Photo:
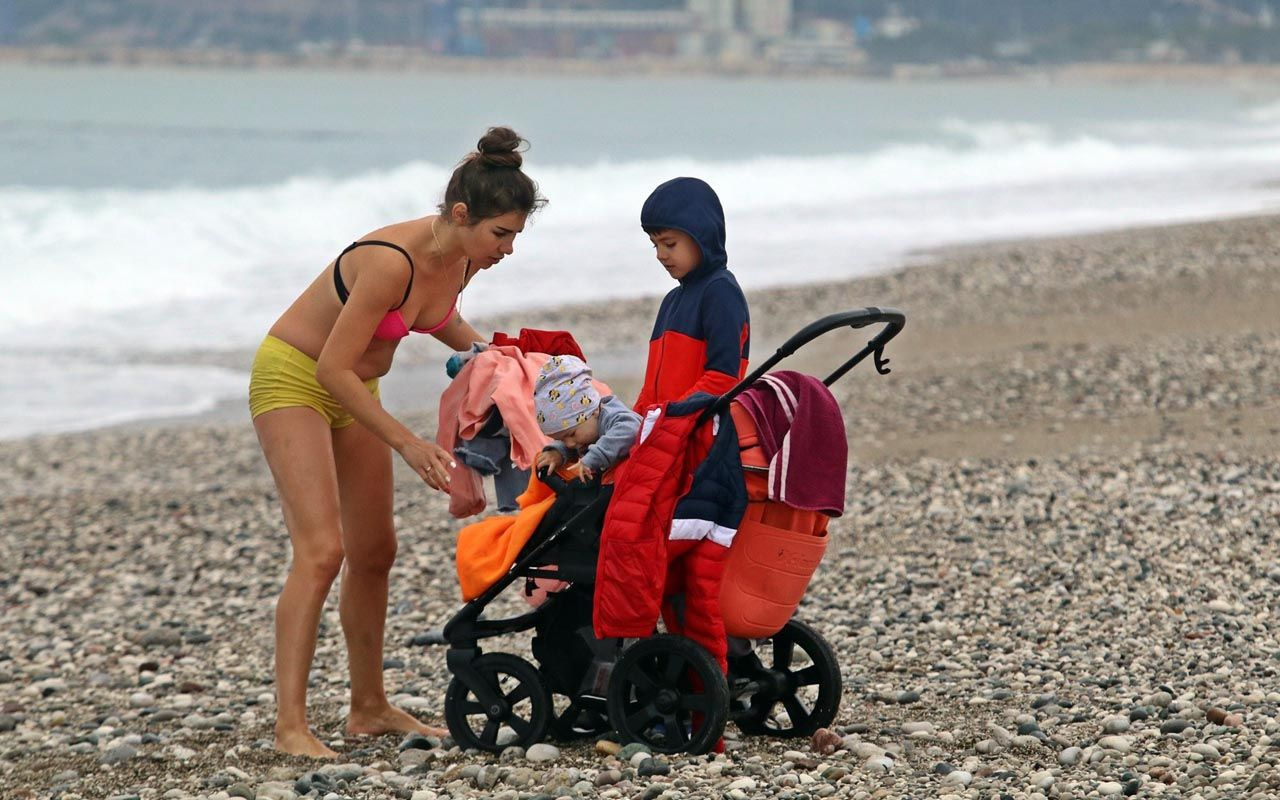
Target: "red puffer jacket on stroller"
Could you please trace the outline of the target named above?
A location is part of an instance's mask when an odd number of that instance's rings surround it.
[[[725,635],[719,605],[720,586],[729,545],[747,504],[734,424],[728,412],[721,413],[714,438],[709,424],[698,428],[699,415],[717,398],[701,393],[689,399],[660,405],[647,414],[640,440],[616,476],[614,495],[602,527],[594,599],[594,627],[597,638],[634,638],[652,636],[664,595],[677,588],[683,595],[683,614],[668,608],[663,616],[668,628],[700,643],[725,667]]]

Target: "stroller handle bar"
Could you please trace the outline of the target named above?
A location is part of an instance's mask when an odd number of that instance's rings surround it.
[[[878,373],[889,374],[888,359],[883,356],[884,346],[905,327],[905,314],[894,308],[865,307],[831,314],[812,322],[786,340],[773,355],[705,410],[699,418],[699,424],[728,408],[730,402],[783,360],[811,341],[833,330],[846,327],[855,329],[877,324],[885,324],[884,328],[857,353],[824,379],[824,384],[830,386],[870,354],[874,354],[874,363]]]

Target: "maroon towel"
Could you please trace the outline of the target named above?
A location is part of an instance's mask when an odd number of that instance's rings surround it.
[[[796,508],[841,516],[844,510],[848,447],[843,417],[837,402],[829,390],[819,379],[793,371],[779,371],[765,375],[736,399],[756,424],[762,449],[769,464],[768,498]]]

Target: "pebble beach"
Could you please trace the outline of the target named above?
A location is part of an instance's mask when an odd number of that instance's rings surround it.
[[[686,799],[1199,797],[1280,797],[1280,217],[1259,217],[925,253],[897,271],[872,278],[752,292],[753,366],[796,329],[827,312],[872,305],[903,309],[908,327],[888,348],[890,375],[862,364],[832,388],[845,411],[850,447],[846,514],[831,523],[832,543],[798,614],[829,641],[841,663],[844,691],[837,719],[812,740],[747,736],[729,725],[724,755],[660,756],[591,739],[483,754],[427,737],[343,738],[346,662],[334,591],[323,615],[311,690],[313,726],[341,756],[335,764],[273,752],[272,617],[288,561],[288,542],[275,492],[248,419],[150,424],[0,443],[0,798],[270,799],[317,798]],[[443,648],[411,644],[415,636],[440,627],[460,605],[447,503],[398,464],[396,508],[401,547],[391,582],[385,668],[392,701],[439,725],[448,677]],[[476,321],[480,328],[556,327],[572,329],[604,379],[630,400],[658,297]],[[866,330],[829,334],[783,365],[822,375],[870,338]],[[425,436],[436,431],[431,402],[403,417]],[[500,648],[528,657],[528,638],[509,637]]]

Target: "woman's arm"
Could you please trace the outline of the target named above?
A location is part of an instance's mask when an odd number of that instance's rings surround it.
[[[407,278],[402,257],[390,250],[385,254],[376,251],[382,248],[363,248],[349,291],[349,295],[318,357],[316,375],[318,382],[362,424],[399,453],[414,471],[430,485],[439,490],[447,490],[449,454],[433,442],[423,440],[385,410],[364,385],[354,369],[366,351],[383,316],[402,299]]]
[[[463,319],[459,314],[455,313],[444,327],[432,335],[439,341],[448,346],[455,351],[466,351],[470,349],[473,342],[487,342],[488,340]]]

